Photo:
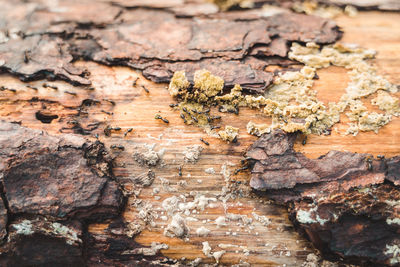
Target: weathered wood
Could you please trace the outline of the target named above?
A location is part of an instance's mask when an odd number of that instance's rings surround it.
[[[7,121],[19,121],[26,127],[45,130],[51,133],[68,132],[85,133],[84,129],[92,128],[94,123],[99,123],[98,129],[94,129],[87,137],[94,140],[93,134],[99,133],[99,139],[108,146],[122,144],[125,151],[113,150],[117,156],[114,173],[118,180],[128,188],[132,187],[131,178],[147,172],[149,167],[139,166],[132,156],[136,146],[156,143],[155,150],[166,149],[163,159],[166,165],[152,168],[156,175],[153,185],[143,188],[138,197],[152,204],[155,211],[160,207],[163,200],[173,195],[179,195],[194,191],[209,195],[219,194],[225,182],[219,173],[223,164],[229,161],[236,166],[228,167],[232,172],[239,167],[244,152],[257,138],[246,133],[247,121],[268,122],[267,118],[252,110],[246,109],[241,110],[239,116],[232,114],[224,114],[220,125],[228,124],[240,128],[238,144],[227,144],[220,140],[209,137],[199,128],[184,125],[178,113],[168,105],[174,102],[163,84],[155,84],[146,80],[138,73],[126,67],[107,67],[95,63],[79,61],[75,63],[75,67],[85,67],[90,71],[93,90],[76,87],[64,82],[45,82],[57,86],[58,90],[42,87],[43,81],[29,82],[39,90],[27,88],[26,84],[7,74],[1,76],[2,85],[17,91],[0,91],[1,103],[0,116]],[[133,239],[141,245],[148,246],[154,241],[169,244],[169,249],[160,251],[166,256],[176,259],[202,257],[204,262],[213,263],[214,259],[205,257],[201,251],[203,241],[208,241],[213,250],[223,250],[216,246],[221,243],[246,246],[251,252],[247,257],[240,248],[229,248],[220,260],[221,264],[230,265],[242,259],[256,266],[299,266],[312,250],[310,244],[294,230],[285,209],[251,195],[227,202],[228,212],[251,216],[252,212],[269,217],[271,223],[266,227],[260,223],[254,222],[254,229],[246,233],[247,227],[241,229],[232,221],[225,227],[218,228],[213,222],[218,216],[224,216],[224,209],[220,201],[214,208],[207,208],[197,216],[201,221],[188,223],[190,230],[190,241],[186,242],[178,238],[164,237],[163,232],[168,221],[155,219],[155,226],[150,226]],[[395,84],[400,84],[400,58],[396,52],[400,50],[400,15],[395,13],[361,12],[356,18],[340,17],[336,20],[345,32],[343,40],[378,50],[376,63],[380,72]],[[384,155],[388,157],[400,154],[400,119],[396,118],[378,133],[361,133],[357,136],[342,136],[333,132],[331,136],[309,136],[305,147],[299,139],[295,144],[295,150],[303,152],[308,157],[315,158],[333,149],[337,150]],[[346,86],[345,70],[334,66],[318,71],[319,79],[314,85],[320,99],[325,102],[338,99]],[[196,164],[184,164],[183,153],[186,147],[197,143],[205,148]],[[123,214],[125,221],[138,223],[139,210],[130,205],[135,198],[131,197]],[[249,173],[244,170],[231,178],[243,182],[239,186],[247,196]],[[91,224],[88,232],[100,236],[109,224]],[[59,116],[48,124],[37,119],[35,114],[39,112]],[[197,237],[194,230],[203,225],[211,230],[209,237]],[[177,188],[178,192],[167,192],[162,188],[160,177],[168,179],[171,187]],[[105,136],[103,130],[107,125],[121,127],[122,131],[112,131],[110,138]],[[157,112],[169,120],[169,125],[153,118]],[[152,194],[154,187],[160,187],[160,200],[156,200]],[[176,184],[181,180],[187,181],[188,185],[182,188]],[[204,170],[213,167],[217,174],[207,174]],[[201,136],[211,144],[207,146],[200,141]],[[182,178],[178,174],[178,169],[183,163]],[[80,112],[88,111],[87,117],[76,115]],[[210,223],[202,224],[203,219],[211,219]],[[85,99],[100,100],[90,104]],[[124,137],[125,131],[130,128],[134,129]],[[137,86],[131,86],[138,76]],[[149,93],[145,92],[141,85],[148,89]],[[237,232],[236,236],[225,232]],[[114,105],[105,98],[114,101]],[[78,121],[81,128],[73,121]],[[337,127],[344,127],[344,122]]]

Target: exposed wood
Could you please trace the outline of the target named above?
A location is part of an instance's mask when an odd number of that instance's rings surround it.
[[[99,123],[98,129],[94,129],[87,137],[94,140],[93,134],[99,134],[99,139],[108,146],[122,144],[125,151],[112,150],[117,157],[114,173],[118,180],[128,188],[133,186],[130,179],[148,171],[148,167],[139,166],[132,156],[136,146],[156,143],[155,151],[166,148],[163,160],[166,165],[152,168],[156,175],[153,184],[140,192],[139,198],[150,202],[155,210],[161,207],[161,202],[168,197],[196,191],[209,195],[219,194],[225,183],[220,171],[224,162],[230,162],[236,166],[227,166],[232,172],[239,167],[244,152],[257,138],[246,133],[247,121],[264,122],[269,121],[254,110],[242,109],[239,115],[224,114],[220,125],[228,124],[240,128],[238,143],[227,144],[220,140],[209,137],[198,127],[184,125],[178,113],[168,105],[174,102],[163,84],[156,84],[146,80],[137,72],[125,67],[108,67],[91,62],[75,62],[75,67],[85,67],[90,71],[93,90],[76,87],[64,82],[42,81],[28,82],[37,90],[26,88],[26,84],[7,74],[1,74],[1,85],[17,91],[0,91],[1,116],[4,120],[21,122],[22,126],[44,130],[54,134],[66,132],[86,133],[73,121],[77,120],[84,129],[94,127],[92,123]],[[225,227],[218,228],[213,222],[218,216],[224,216],[224,210],[220,201],[214,208],[208,208],[193,217],[199,218],[200,222],[189,222],[190,241],[186,242],[178,238],[164,237],[163,231],[168,222],[157,218],[155,227],[149,227],[133,239],[142,245],[148,246],[155,241],[168,244],[170,249],[160,250],[165,256],[177,259],[184,257],[191,260],[201,256],[206,263],[215,263],[214,259],[205,257],[201,250],[203,241],[208,241],[213,250],[222,250],[216,246],[221,243],[247,246],[251,253],[246,257],[241,248],[228,248],[220,260],[221,264],[230,265],[242,259],[255,266],[299,266],[312,250],[310,244],[294,230],[285,209],[250,194],[250,196],[227,201],[228,212],[251,216],[252,212],[271,218],[271,225],[265,226],[257,222],[253,223],[255,228],[248,232],[248,227],[241,229],[232,221]],[[353,18],[339,17],[337,21],[344,31],[343,41],[378,50],[376,62],[380,73],[396,84],[400,84],[400,14],[392,13],[362,12]],[[400,118],[396,118],[378,133],[361,133],[357,136],[342,136],[333,132],[331,136],[309,136],[305,147],[299,139],[295,144],[295,150],[303,152],[308,157],[315,158],[333,149],[337,150],[384,155],[388,157],[400,154]],[[339,98],[346,85],[345,70],[335,67],[330,67],[317,72],[320,78],[314,85],[320,99],[326,102]],[[184,163],[183,154],[186,147],[197,143],[205,148],[196,164]],[[139,210],[129,205],[135,198],[131,197],[123,214],[126,222],[137,222]],[[247,183],[250,178],[248,170],[231,176],[233,180],[241,181],[239,188],[246,194],[249,190]],[[59,116],[48,124],[37,119],[35,114],[39,112]],[[196,237],[195,230],[204,224],[212,233],[207,237]],[[88,230],[94,234],[101,234],[108,224],[91,224]],[[172,188],[177,188],[178,192],[166,192],[161,184],[160,177],[168,179]],[[103,131],[108,125],[121,127],[121,131],[112,131],[110,137],[106,137]],[[169,125],[153,118],[157,112],[169,120]],[[156,200],[152,194],[154,187],[160,188],[160,200]],[[88,110],[88,117],[76,116],[80,105],[82,111]],[[95,99],[99,102],[81,105],[85,99]],[[44,82],[57,86],[57,90],[42,86]],[[188,185],[182,188],[176,184],[181,180],[187,181]],[[215,168],[216,174],[207,174],[204,169]],[[182,178],[177,172],[183,163]],[[209,142],[209,147],[201,142],[200,137]],[[201,222],[205,219],[211,219],[206,225]],[[132,132],[124,134],[128,128],[133,128]],[[142,89],[142,84],[148,89],[149,93]],[[77,93],[70,95],[65,91]],[[137,86],[131,86],[135,80]],[[114,101],[114,105],[105,98]]]

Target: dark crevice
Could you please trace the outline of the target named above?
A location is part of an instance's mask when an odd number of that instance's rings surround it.
[[[49,124],[54,120],[59,118],[59,116],[57,115],[45,114],[41,112],[43,111],[37,111],[35,114],[36,119],[42,122],[42,123]]]

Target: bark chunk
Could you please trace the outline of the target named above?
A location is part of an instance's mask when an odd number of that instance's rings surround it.
[[[41,131],[28,129],[15,124],[0,122],[0,145],[1,151],[0,158],[1,162],[0,171],[4,188],[4,193],[11,213],[38,214],[59,218],[76,217],[87,219],[93,219],[93,217],[111,217],[117,215],[122,202],[122,195],[115,181],[111,180],[110,175],[111,163],[107,156],[102,143],[87,143],[83,138],[71,135],[51,136]],[[10,136],[14,137],[10,143]]]
[[[265,195],[279,203],[287,205],[292,221],[313,243],[325,256],[336,259],[343,258],[348,262],[362,264],[370,263],[394,265],[398,264],[398,256],[393,249],[400,244],[400,189],[398,185],[398,170],[399,158],[395,157],[387,160],[375,160],[372,155],[335,151],[331,151],[317,159],[309,159],[301,153],[294,151],[293,144],[296,138],[296,134],[288,134],[278,129],[270,133],[262,135],[252,146],[247,153],[253,164],[250,184],[252,188],[263,191]]]

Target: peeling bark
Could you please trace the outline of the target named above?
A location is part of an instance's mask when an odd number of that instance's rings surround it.
[[[334,259],[343,258],[348,262],[362,264],[369,263],[395,265],[399,255],[389,252],[388,247],[400,245],[400,208],[400,190],[398,186],[398,170],[399,158],[395,157],[387,160],[383,159],[378,160],[373,159],[372,155],[347,152],[331,151],[317,159],[309,159],[301,153],[294,151],[293,144],[296,138],[296,134],[289,134],[279,130],[266,134],[256,141],[246,154],[253,163],[250,185],[254,189],[264,191],[265,195],[277,202],[288,206],[291,218],[296,226],[303,231],[318,249],[326,256]]]
[[[341,33],[334,22],[317,17],[291,13],[287,10],[277,15],[267,16],[259,9],[228,13],[218,13],[210,8],[210,4],[196,3],[181,5],[175,1],[168,1],[162,4],[152,1],[143,4],[136,1],[120,1],[116,6],[105,2],[93,5],[90,0],[77,2],[67,1],[56,8],[41,1],[34,1],[27,4],[23,1],[11,4],[5,3],[1,12],[0,25],[3,25],[0,36],[0,68],[25,80],[44,78],[53,79],[62,79],[74,84],[89,85],[88,74],[85,70],[74,67],[71,63],[78,58],[95,61],[109,65],[122,65],[142,70],[145,77],[157,82],[168,82],[176,70],[184,70],[192,77],[195,70],[206,68],[225,79],[227,88],[239,83],[245,89],[258,91],[262,90],[271,83],[273,74],[246,64],[247,58],[256,56],[268,65],[269,57],[286,57],[289,43],[293,41],[324,43],[331,43],[340,38]],[[90,9],[82,7],[90,4]],[[100,17],[96,14],[107,14]]]
[[[111,172],[112,161],[103,144],[99,142],[88,142],[82,137],[71,135],[52,136],[42,131],[25,128],[13,123],[0,122],[0,174],[2,186],[2,200],[0,200],[0,238],[3,240],[0,247],[0,265],[5,266],[98,266],[98,260],[109,266],[124,266],[125,259],[129,260],[129,264],[142,263],[161,267],[163,261],[168,262],[168,260],[160,257],[157,250],[153,253],[148,252],[152,249],[140,247],[127,233],[128,229],[122,220],[121,211],[125,201],[121,191]],[[87,230],[87,223],[100,223],[113,218],[115,223],[111,223],[108,230],[101,236],[92,235]],[[121,256],[122,251],[134,251],[139,248],[138,253]]]

